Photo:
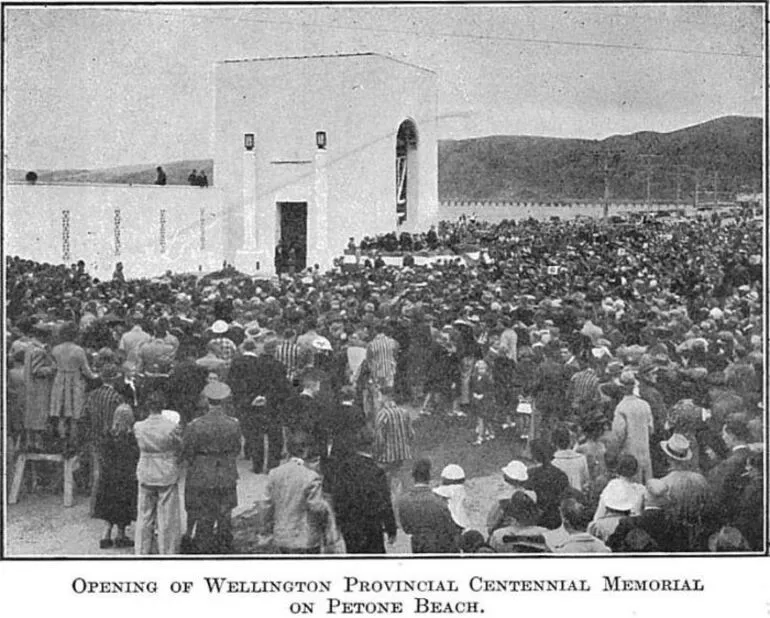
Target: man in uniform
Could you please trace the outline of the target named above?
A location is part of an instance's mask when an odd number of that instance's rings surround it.
[[[230,388],[222,382],[211,382],[204,388],[203,393],[208,403],[207,413],[191,422],[185,430],[182,449],[183,459],[189,463],[185,489],[185,504],[188,518],[187,537],[183,546],[183,551],[190,549],[190,538],[194,530],[194,546],[199,553],[230,553],[232,548],[231,511],[237,504],[237,474],[236,460],[241,448],[241,431],[237,419],[226,415],[225,401],[231,394]]]

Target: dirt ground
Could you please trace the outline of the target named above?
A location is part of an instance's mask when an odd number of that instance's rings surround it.
[[[98,549],[104,526],[104,522],[88,517],[88,496],[76,494],[75,505],[67,509],[63,506],[60,486],[23,492],[17,504],[7,506],[6,552],[10,556],[111,556],[132,555],[132,549]],[[479,446],[472,445],[473,435],[470,420],[444,416],[418,417],[412,408],[416,437],[413,449],[415,457],[427,457],[433,462],[433,475],[436,479],[445,465],[455,463],[463,467],[467,477],[468,513],[475,528],[483,530],[487,514],[499,496],[505,492],[505,484],[499,471],[507,462],[519,456],[521,449],[520,443],[508,434]],[[240,476],[238,485],[239,505],[234,512],[236,529],[248,526],[253,506],[264,494],[267,475],[256,475],[250,469],[250,462],[239,458],[238,465]],[[409,537],[400,530],[395,545],[387,548],[389,553],[409,553]],[[9,487],[13,472],[8,469]]]

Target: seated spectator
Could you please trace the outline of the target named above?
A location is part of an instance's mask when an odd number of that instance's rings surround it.
[[[441,485],[433,489],[434,493],[446,499],[450,512],[455,523],[460,529],[465,530],[471,526],[466,506],[467,496],[465,489],[465,481],[466,479],[464,471],[461,467],[455,464],[449,464],[441,471]]]
[[[546,543],[553,553],[566,554],[599,553],[610,553],[610,549],[598,538],[586,531],[591,519],[591,513],[589,509],[574,498],[569,498],[562,501],[559,510],[563,525],[558,529],[546,535]]]
[[[537,501],[537,494],[532,490],[527,488],[526,484],[529,478],[527,467],[523,462],[517,460],[513,460],[501,469],[504,481],[513,488],[513,493],[500,496],[487,517],[487,530],[490,535],[497,529],[507,525],[505,513],[506,505],[512,495],[520,492],[524,493],[535,502]]]
[[[616,477],[609,482],[602,492],[599,498],[599,502],[594,516],[593,521],[600,519],[606,515],[606,494],[613,491],[616,485],[620,485],[624,487],[635,496],[631,509],[631,515],[640,515],[642,510],[645,487],[633,480],[638,470],[638,463],[633,455],[626,454],[619,457],[615,470]]]
[[[582,492],[588,487],[590,479],[586,457],[572,449],[573,441],[571,433],[566,426],[561,425],[556,427],[552,434],[552,438],[556,451],[553,458],[552,463],[555,467],[561,470],[567,475],[571,487],[578,491]]]
[[[613,533],[608,539],[607,544],[614,552],[623,552],[642,551],[641,546],[646,551],[670,552],[675,548],[675,537],[677,531],[668,513],[668,489],[665,483],[658,479],[650,479],[646,485],[644,495],[644,507],[640,515],[634,515],[622,519]],[[640,534],[630,540],[627,536],[636,531],[644,532],[648,537],[645,543],[640,545],[640,537],[644,540]]]
[[[548,551],[545,541],[544,535],[549,529],[536,525],[540,515],[536,504],[531,498],[522,492],[516,492],[506,504],[504,513],[506,525],[497,529],[490,535],[489,544],[497,553],[543,553]]]
[[[608,540],[614,532],[622,518],[628,517],[638,501],[638,496],[626,483],[618,483],[607,487],[603,493],[605,509],[603,515],[592,522],[588,528],[589,533],[604,542]]]
[[[710,536],[708,543],[709,552],[745,552],[751,549],[747,541],[738,529],[726,526],[722,528],[716,533]]]
[[[476,553],[495,553],[494,551],[485,540],[481,532],[471,529],[466,531],[461,535],[460,544],[460,549],[461,553],[469,554]]]
[[[566,474],[552,464],[553,450],[549,443],[541,439],[535,439],[531,445],[532,456],[539,465],[528,470],[529,478],[527,482],[527,487],[535,491],[537,498],[537,504],[541,513],[538,524],[550,529],[558,528],[562,522],[559,513],[559,506],[570,483]]]

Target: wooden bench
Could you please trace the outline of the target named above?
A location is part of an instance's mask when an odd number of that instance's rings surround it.
[[[9,504],[17,504],[19,495],[22,486],[25,468],[28,461],[47,461],[63,464],[64,484],[64,507],[71,507],[73,504],[74,482],[73,475],[79,464],[78,457],[65,458],[62,454],[20,453],[17,457],[11,491],[9,497]]]

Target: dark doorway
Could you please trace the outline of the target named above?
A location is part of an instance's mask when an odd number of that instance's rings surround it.
[[[276,268],[281,272],[294,272],[306,269],[307,249],[307,202],[278,202],[280,233],[280,247],[282,256],[280,268]]]

